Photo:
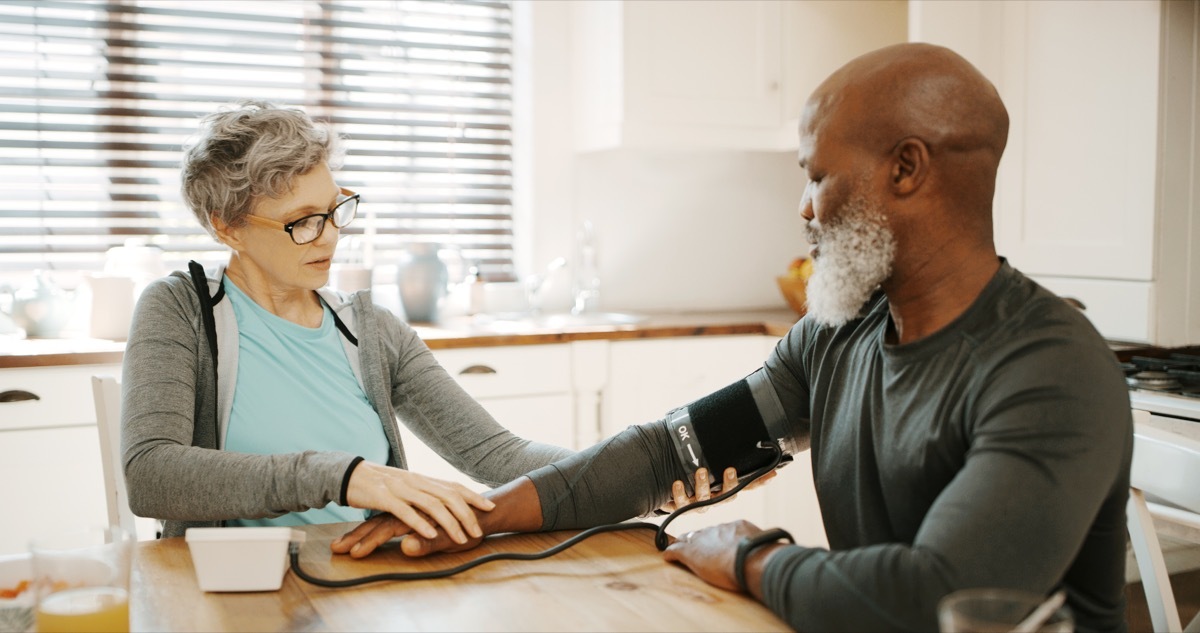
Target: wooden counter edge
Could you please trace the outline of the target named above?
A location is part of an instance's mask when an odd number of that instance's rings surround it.
[[[784,336],[795,322],[789,313],[780,312],[771,314],[749,314],[742,318],[735,313],[660,315],[652,316],[643,323],[595,328],[573,328],[505,334],[482,331],[438,332],[423,340],[433,350],[565,343],[576,341],[601,340],[625,340],[698,336],[753,335]],[[0,369],[105,364],[120,364],[123,359],[123,351],[117,350],[10,354],[0,353]]]

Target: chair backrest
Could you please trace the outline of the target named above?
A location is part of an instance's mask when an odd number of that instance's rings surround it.
[[[138,537],[138,522],[129,507],[125,480],[123,471],[120,441],[120,409],[121,399],[120,386],[117,380],[110,376],[92,376],[92,384],[104,476],[109,525],[118,525],[136,538]]]
[[[1153,427],[1141,421],[1135,421],[1133,464],[1131,468],[1131,493],[1128,505],[1128,526],[1132,545],[1145,591],[1154,631],[1184,631],[1170,583],[1161,547],[1154,525],[1154,519],[1175,522],[1200,530],[1200,441]],[[1186,630],[1195,630],[1200,621],[1200,616],[1189,624]]]

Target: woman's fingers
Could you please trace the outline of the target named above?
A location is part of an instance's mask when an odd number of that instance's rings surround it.
[[[408,525],[413,531],[427,538],[434,538],[437,534],[437,530],[430,522],[425,519],[410,505],[400,502],[390,504],[386,510],[392,514],[401,521]]]
[[[447,509],[446,502],[432,494],[421,491],[413,495],[411,500],[412,506],[418,509],[439,525],[456,543],[464,543],[468,540],[459,521],[451,511]],[[419,533],[428,538],[436,538],[436,531],[431,527],[431,534],[418,529]]]

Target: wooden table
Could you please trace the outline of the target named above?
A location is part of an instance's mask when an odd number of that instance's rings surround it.
[[[305,583],[289,571],[279,592],[207,593],[199,591],[188,547],[182,538],[138,543],[132,577],[131,624],[134,631],[587,631],[787,631],[787,626],[762,605],[745,596],[712,587],[680,567],[664,562],[654,547],[649,529],[600,534],[550,559],[535,561],[502,561],[486,564],[449,579],[377,583],[348,589],[328,589]],[[360,561],[331,554],[328,544],[353,524],[335,524],[302,528],[308,536],[300,555],[304,571],[321,578],[340,579],[387,572],[442,569],[494,551],[533,552],[552,547],[576,532],[518,535],[490,538],[476,550],[413,561],[391,546]]]

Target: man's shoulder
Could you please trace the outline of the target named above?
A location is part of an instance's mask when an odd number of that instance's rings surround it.
[[[1004,290],[1004,295],[997,303],[998,322],[1007,338],[1049,338],[1086,346],[1107,349],[1107,344],[1091,322],[1083,312],[1015,268],[1011,268],[1011,273]]]

